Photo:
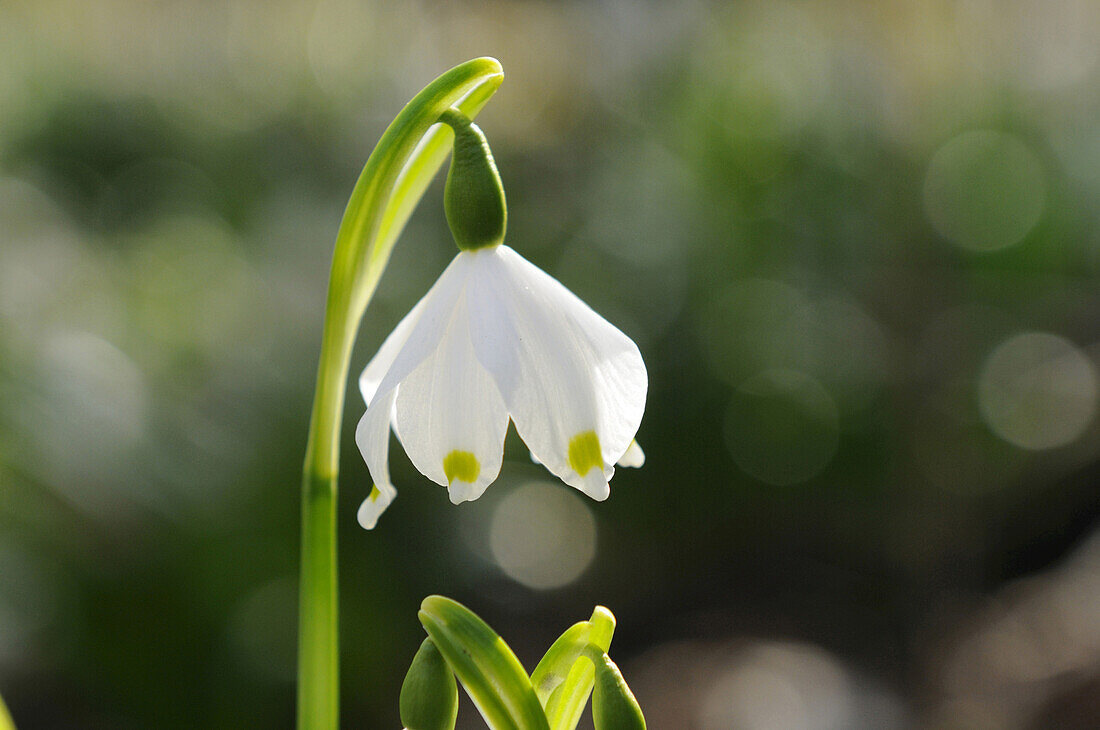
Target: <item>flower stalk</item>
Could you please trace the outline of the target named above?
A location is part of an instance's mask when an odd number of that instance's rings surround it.
[[[317,379],[303,471],[301,511],[301,544],[299,620],[298,730],[337,730],[339,719],[337,531],[336,514],[340,435],[351,350],[361,320],[400,233],[420,198],[449,152],[453,135],[448,127],[436,123],[444,112],[453,107],[472,119],[502,83],[504,73],[496,59],[482,58],[463,63],[440,76],[414,97],[391,124],[371,154],[353,190],[337,236],[330,278]]]

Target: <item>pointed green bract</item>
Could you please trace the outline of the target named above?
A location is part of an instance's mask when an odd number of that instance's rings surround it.
[[[419,618],[426,631],[491,728],[495,730],[549,730],[545,715],[529,679],[521,664],[507,645],[486,623],[462,605],[441,596],[430,596],[423,601]]]
[[[592,701],[592,711],[595,730],[646,730],[646,723],[640,707],[617,667],[607,654],[603,652],[602,656],[592,658],[596,668],[596,678]]]
[[[458,705],[457,683],[453,674],[431,639],[425,639],[413,660],[400,691],[400,718],[406,730],[453,730],[457,721]]]
[[[576,624],[565,632],[548,650],[532,674],[532,683],[543,706],[551,730],[573,730],[578,723],[593,687],[595,675],[592,663],[584,656],[594,648],[598,648],[600,652],[608,652],[615,627],[615,618],[608,609],[598,605],[589,621]]]

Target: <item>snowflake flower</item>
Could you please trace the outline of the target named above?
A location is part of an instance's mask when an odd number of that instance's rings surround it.
[[[507,246],[499,244],[460,252],[425,296],[398,325],[360,376],[360,389],[368,407],[357,428],[356,439],[376,486],[357,514],[361,524],[369,530],[396,495],[388,469],[389,433],[391,426],[415,467],[433,481],[448,487],[452,503],[477,499],[499,474],[509,418],[535,458],[566,483],[599,500],[607,499],[615,464],[640,465],[644,457],[634,438],[643,413],[648,385],[647,372],[636,344],[558,282]]]

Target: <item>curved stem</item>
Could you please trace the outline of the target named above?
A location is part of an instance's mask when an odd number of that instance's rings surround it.
[[[454,67],[427,86],[402,110],[374,149],[352,193],[337,236],[330,279],[317,380],[304,465],[302,487],[298,689],[298,730],[337,730],[339,719],[337,537],[336,512],[340,433],[351,351],[360,321],[381,276],[398,235],[448,152],[451,135],[443,126],[433,126],[443,110],[456,105],[468,116],[475,116],[499,86],[504,76],[496,59],[481,58]]]

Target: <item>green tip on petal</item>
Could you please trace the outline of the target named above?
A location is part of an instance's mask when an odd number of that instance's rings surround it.
[[[461,482],[472,483],[476,481],[480,473],[480,465],[475,455],[468,451],[454,450],[447,454],[443,461],[443,467],[448,483],[452,484],[457,480]]]
[[[578,434],[571,439],[568,448],[568,459],[570,467],[579,475],[583,476],[593,468],[603,469],[603,462],[600,443],[596,432],[590,430]]]
[[[413,660],[400,692],[400,718],[406,730],[453,730],[456,724],[458,709],[458,695],[456,679],[444,659],[431,639],[425,639]]]
[[[447,219],[458,248],[464,251],[496,246],[504,241],[507,218],[506,202],[502,183],[487,140],[481,129],[459,110],[452,108],[442,114],[439,121],[451,127],[455,136],[451,165],[446,180],[444,195],[444,206]]]

